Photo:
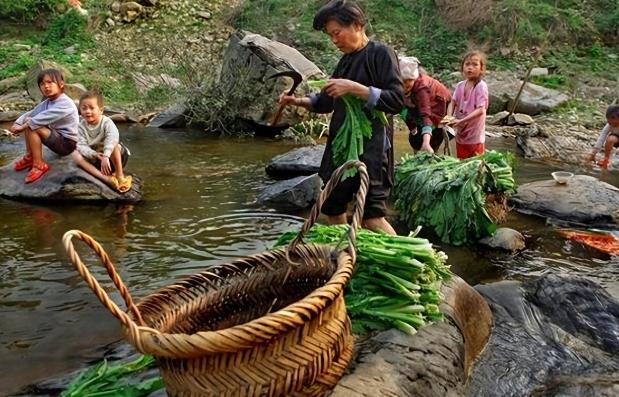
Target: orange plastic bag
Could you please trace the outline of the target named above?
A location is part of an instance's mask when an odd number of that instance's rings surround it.
[[[569,239],[586,245],[611,255],[619,255],[619,240],[612,235],[595,233],[570,230],[561,230],[557,232],[564,237]]]

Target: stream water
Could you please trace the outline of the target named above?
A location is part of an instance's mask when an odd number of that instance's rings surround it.
[[[194,273],[210,265],[267,249],[283,231],[300,227],[303,214],[283,214],[255,205],[254,200],[263,188],[274,182],[265,175],[264,168],[270,159],[293,148],[289,142],[254,138],[243,139],[209,137],[201,132],[147,129],[142,127],[121,127],[122,137],[133,153],[126,171],[140,175],[145,185],[143,202],[133,205],[35,204],[0,200],[0,396],[15,394],[28,385],[84,367],[87,363],[102,358],[105,347],[121,338],[120,325],[101,305],[69,263],[61,244],[62,234],[71,229],[80,229],[92,235],[108,252],[133,296],[137,300],[180,276]],[[619,260],[566,241],[554,233],[555,226],[539,219],[512,213],[506,225],[522,232],[528,239],[528,250],[515,255],[445,246],[439,247],[449,254],[453,271],[472,284],[502,279],[535,277],[548,269],[558,269],[566,273],[589,277],[607,287],[615,296],[619,296]],[[520,183],[549,178],[550,172],[561,168],[519,159],[515,179]],[[0,144],[0,165],[5,165],[23,151],[21,143]],[[85,262],[92,264],[93,271],[108,287],[107,276],[92,254],[80,248]],[[516,150],[513,141],[500,138],[488,142],[491,148]],[[409,149],[405,135],[397,135],[395,145],[397,158]],[[604,175],[607,182],[619,187],[619,174],[615,171]],[[120,303],[120,297],[109,286],[108,292]],[[406,232],[401,225],[396,225],[399,231]]]

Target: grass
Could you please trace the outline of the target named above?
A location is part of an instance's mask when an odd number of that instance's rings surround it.
[[[527,49],[548,39],[550,43],[539,65],[551,69],[551,75],[533,79],[536,83],[550,88],[571,89],[579,81],[594,76],[617,81],[619,76],[616,72],[619,55],[619,6],[615,0],[584,0],[562,0],[559,8],[555,0],[500,0],[494,3],[491,19],[482,26],[478,25],[459,31],[450,30],[452,24],[440,14],[434,0],[407,1],[403,0],[357,0],[369,18],[367,29],[370,36],[391,46],[400,54],[417,56],[430,74],[443,78],[458,68],[461,55],[471,46],[488,50],[489,69],[517,71],[526,69],[532,59]],[[163,88],[144,96],[139,95],[127,70],[145,71],[118,58],[113,48],[105,48],[93,38],[96,31],[82,16],[71,10],[60,15],[53,11],[33,17],[29,14],[20,18],[28,23],[5,21],[0,26],[0,79],[22,75],[40,59],[50,60],[60,64],[71,72],[67,82],[79,81],[89,88],[99,88],[109,103],[147,108],[162,106],[180,94]],[[199,19],[186,20],[186,14],[172,14],[165,3],[157,6],[163,12],[170,13],[166,21],[179,20],[187,30],[200,32],[207,24],[228,22],[237,28],[261,34],[295,47],[327,73],[333,70],[341,55],[324,33],[312,30],[312,19],[324,0],[293,2],[286,0],[245,0],[227,11],[227,15],[215,14],[210,22]],[[83,0],[84,6],[102,22],[109,11],[102,1]],[[159,26],[152,20],[146,20],[152,32],[172,32],[173,26]],[[36,0],[16,0],[0,9],[17,10],[19,5]],[[38,0],[43,11],[56,0]],[[184,72],[180,67],[169,72],[182,78]],[[163,55],[160,63],[179,61]],[[511,55],[500,55],[503,47],[511,48]],[[202,1],[195,7],[205,8],[208,2]],[[28,45],[30,50],[20,49],[16,44]],[[73,47],[74,53],[66,53],[67,47]],[[204,70],[196,76],[204,80]],[[137,29],[134,34],[147,34]]]

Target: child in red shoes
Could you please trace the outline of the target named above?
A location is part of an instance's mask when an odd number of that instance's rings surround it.
[[[596,154],[604,148],[604,158],[597,163],[602,168],[608,168],[610,161],[610,157],[614,148],[619,148],[619,105],[612,105],[608,107],[606,114],[607,123],[604,128],[603,128],[591,154],[587,157],[590,162],[595,161]]]
[[[26,154],[14,163],[15,171],[30,169],[25,179],[26,184],[35,182],[49,170],[49,166],[44,162],[42,152],[42,144],[61,156],[70,155],[76,148],[78,123],[79,119],[77,108],[73,102],[64,92],[64,79],[62,73],[55,69],[46,69],[40,73],[37,80],[39,88],[45,98],[32,110],[19,117],[10,129],[13,134],[25,133]]]

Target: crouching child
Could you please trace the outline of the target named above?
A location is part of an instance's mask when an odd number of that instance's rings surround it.
[[[120,193],[125,193],[132,187],[132,176],[124,176],[124,168],[130,152],[119,142],[119,132],[113,121],[108,117],[103,115],[103,100],[102,95],[94,91],[88,91],[81,96],[79,103],[79,109],[81,117],[78,128],[77,150],[72,154],[74,161],[84,170],[107,184]]]

